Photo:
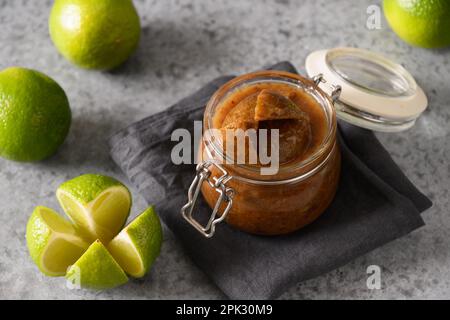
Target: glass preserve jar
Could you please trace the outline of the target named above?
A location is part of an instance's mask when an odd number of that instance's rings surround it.
[[[330,48],[309,53],[304,65],[309,78],[285,72],[265,71],[244,75],[232,80],[219,89],[208,102],[204,117],[204,133],[198,157],[199,162],[195,178],[188,191],[188,202],[181,210],[182,216],[205,237],[212,238],[217,224],[223,221],[240,230],[259,235],[274,235],[290,233],[307,225],[319,217],[333,200],[338,184],[340,172],[340,153],[337,141],[337,117],[341,120],[366,129],[384,132],[399,132],[411,128],[427,107],[428,101],[426,95],[410,73],[401,65],[377,53],[357,48]],[[261,175],[262,166],[236,163],[234,155],[230,158],[224,147],[223,134],[216,135],[204,134],[213,129],[259,128],[253,120],[267,120],[266,115],[274,116],[270,123],[264,122],[262,128],[280,128],[279,144],[280,158],[288,161],[280,161],[279,171],[271,175]],[[209,217],[194,217],[196,200],[202,194],[212,211]],[[295,107],[308,110],[310,135],[305,135],[305,117]],[[285,157],[294,155],[289,151],[302,149],[306,140],[311,147],[299,157]]]
[[[310,79],[291,73],[275,71],[264,71],[243,75],[232,80],[220,88],[208,102],[204,116],[204,132],[208,132],[212,129],[219,129],[228,113],[239,105],[245,98],[257,95],[264,90],[281,92],[300,104],[309,104],[311,121],[316,125],[311,127],[311,138],[315,146],[300,157],[294,158],[286,163],[280,163],[277,172],[273,174],[261,174],[261,166],[244,163],[238,163],[225,152],[224,143],[218,135],[204,133],[198,157],[197,175],[189,191],[189,203],[182,208],[182,213],[186,220],[208,238],[214,234],[216,224],[223,221],[238,229],[249,233],[263,235],[275,235],[286,234],[297,230],[316,220],[330,204],[336,192],[340,173],[340,153],[337,141],[337,123],[333,100],[338,97],[340,88],[335,88],[331,96],[322,91],[318,85],[322,81],[321,77]],[[209,219],[203,226],[193,215],[195,202],[200,192],[213,211]],[[282,147],[290,146],[281,142],[279,147],[282,154]],[[243,120],[244,112],[234,117]]]

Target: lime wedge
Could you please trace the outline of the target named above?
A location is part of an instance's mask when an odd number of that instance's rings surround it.
[[[27,244],[32,259],[41,271],[48,276],[63,276],[66,272],[68,267],[76,261],[83,253],[89,245],[76,232],[75,228],[67,221],[51,209],[44,207],[37,207],[32,214],[28,221],[26,234]]]
[[[142,213],[126,227],[112,240],[108,246],[109,250],[126,273],[136,278],[143,277],[148,271],[160,252],[162,240],[162,230],[160,221],[152,206]]]
[[[129,190],[120,182],[110,177],[100,175],[86,174],[73,179],[62,184],[57,190],[56,195],[62,207],[66,213],[74,223],[81,234],[87,239],[93,241],[97,239],[106,244],[119,232],[124,225],[129,214],[131,206],[131,196]]]
[[[100,290],[113,288],[126,283],[128,279],[126,275],[119,265],[100,241],[96,240],[87,250],[67,271],[66,278],[71,281],[74,279],[79,279],[79,283],[82,287]]]
[[[60,0],[52,1],[53,5],[49,19],[49,29],[51,38],[58,51],[67,59],[76,65],[85,68],[102,70],[114,68],[123,63],[137,48],[141,32],[139,16],[131,0]]]
[[[450,1],[446,0],[383,0],[383,7],[386,19],[393,30],[400,38],[409,44],[425,48],[440,48],[450,46]]]

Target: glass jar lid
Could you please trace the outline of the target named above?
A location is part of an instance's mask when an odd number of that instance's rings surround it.
[[[341,86],[342,90],[339,100],[335,102],[336,112],[338,118],[358,126],[378,131],[393,132],[406,130],[413,126],[416,120],[427,107],[427,98],[423,90],[418,86],[410,73],[400,65],[380,55],[367,50],[355,48],[336,48],[327,50],[321,50],[311,53],[306,60],[306,71],[310,77],[322,74],[324,79],[330,84]],[[329,92],[326,85],[321,88]]]

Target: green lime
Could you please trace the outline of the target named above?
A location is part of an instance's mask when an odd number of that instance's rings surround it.
[[[0,72],[0,156],[14,161],[29,162],[42,160],[52,155],[64,141],[69,131],[71,120],[71,113],[67,97],[63,89],[54,81],[40,72],[18,67],[11,67]]]
[[[80,232],[88,239],[92,241],[98,239],[107,244],[112,238],[118,234],[124,225],[130,212],[131,204],[131,195],[127,187],[115,179],[107,176],[91,174],[85,174],[64,183],[57,190],[56,195],[62,207],[66,213],[75,224]]]
[[[427,48],[436,48],[450,46],[450,1],[446,0],[384,0],[384,11],[386,18],[392,29],[396,32],[398,36],[411,45]]]
[[[58,189],[56,195],[62,207],[74,224],[69,222],[50,209],[43,207],[37,207],[29,219],[26,236],[29,250],[32,259],[43,273],[50,276],[65,276],[72,284],[99,290],[111,288],[124,284],[128,281],[127,273],[136,278],[143,277],[149,270],[160,253],[162,241],[162,230],[160,221],[152,206],[148,208],[128,225],[123,228],[130,211],[131,203],[131,195],[128,189],[120,182],[113,178],[101,175],[86,174],[63,183]]]
[[[99,290],[112,288],[126,283],[128,279],[126,275],[119,265],[100,241],[95,241],[88,249],[67,271],[66,278],[74,282],[78,280],[81,287],[90,288]]]
[[[136,49],[140,38],[140,21],[136,10],[131,0],[55,0],[49,19],[49,31],[54,44],[62,55],[74,64],[83,68],[103,70],[114,68],[123,63]]]
[[[159,256],[162,240],[162,231],[160,221],[152,206],[142,213],[117,235],[108,245],[108,249],[127,274],[136,278],[143,277],[148,271],[155,260]]]
[[[66,272],[68,267],[74,263],[83,253],[89,246],[76,232],[72,225],[51,209],[43,207],[37,207],[32,214],[28,221],[26,234],[27,244],[32,259],[41,271],[48,276],[63,276]]]

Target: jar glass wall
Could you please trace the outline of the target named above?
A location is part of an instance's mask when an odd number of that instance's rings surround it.
[[[233,227],[250,233],[264,235],[276,235],[289,233],[299,229],[316,220],[330,204],[336,192],[340,173],[340,153],[336,138],[337,127],[335,111],[332,100],[313,81],[291,73],[271,71],[265,71],[245,75],[234,79],[219,89],[208,102],[204,117],[204,132],[214,129],[220,129],[222,124],[226,121],[226,117],[235,107],[240,108],[239,102],[243,101],[247,96],[257,95],[259,99],[262,92],[284,95],[304,109],[308,105],[308,119],[311,119],[311,131],[312,135],[310,145],[314,145],[303,156],[291,159],[285,163],[281,163],[277,173],[269,175],[261,174],[261,166],[235,162],[224,150],[224,141],[214,135],[204,135],[199,153],[199,161],[210,161],[219,162],[231,178],[227,182],[227,187],[233,190],[233,203],[224,220]],[[212,208],[216,207],[220,194],[209,183],[202,183],[201,190],[206,201]],[[216,167],[211,165],[209,180],[216,181],[224,173]],[[225,203],[219,205],[218,215],[222,214],[225,208]],[[280,153],[289,145],[280,141]],[[246,113],[241,111],[236,117],[245,117]],[[281,128],[287,127],[283,121]]]

